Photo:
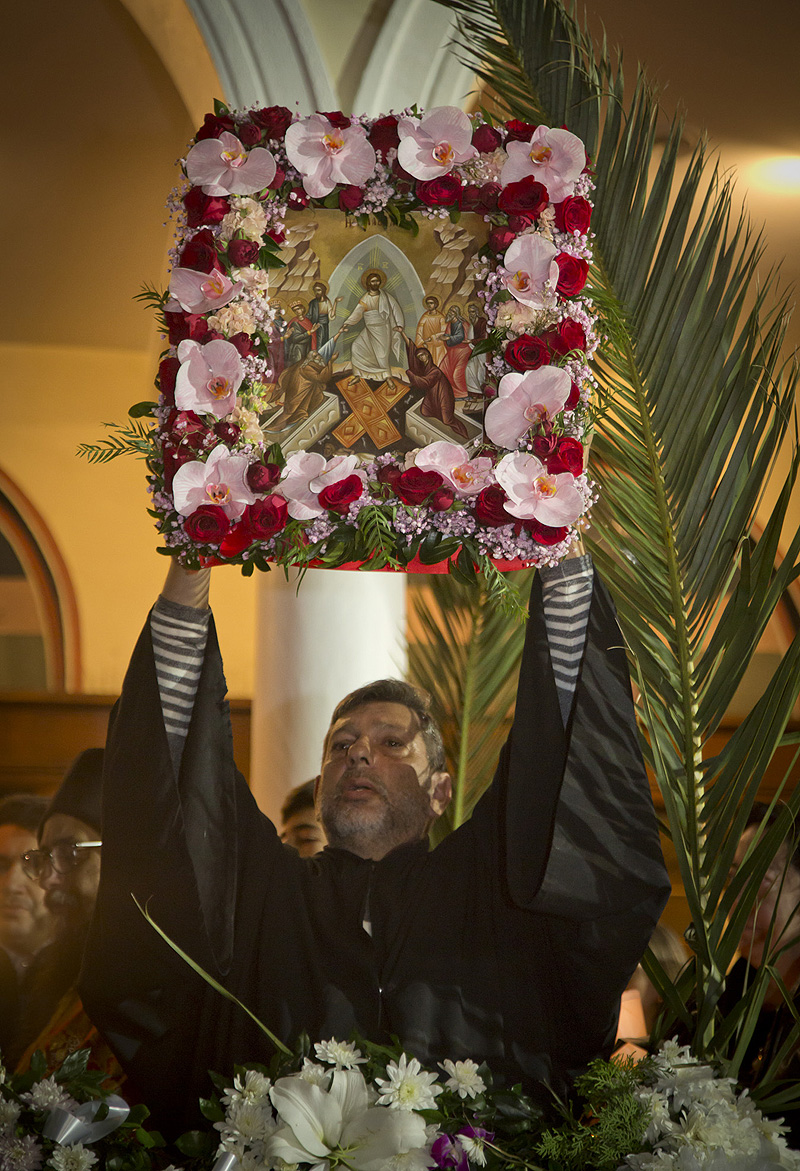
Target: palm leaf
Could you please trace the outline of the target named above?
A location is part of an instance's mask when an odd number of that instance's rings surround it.
[[[767,966],[757,974],[749,1000],[725,1021],[718,1005],[741,926],[791,818],[762,836],[730,889],[726,877],[755,793],[784,733],[800,688],[800,642],[796,639],[763,697],[722,751],[712,756],[707,748],[785,588],[797,575],[800,537],[795,537],[777,569],[778,546],[798,468],[795,437],[789,433],[797,380],[797,366],[782,359],[788,307],[774,272],[761,273],[762,238],[733,208],[732,189],[702,142],[688,151],[680,118],[659,135],[664,116],[653,90],[641,70],[627,93],[622,70],[559,0],[439,0],[459,14],[458,54],[486,84],[504,116],[569,128],[582,137],[595,164],[594,259],[589,286],[608,332],[596,359],[605,408],[593,445],[593,468],[602,491],[587,538],[595,563],[614,595],[640,698],[644,753],[659,783],[692,920],[693,966],[669,992],[672,1015],[689,1019],[687,1005],[693,1005],[694,1049],[737,1070],[766,988]],[[790,472],[762,532],[754,526],[780,447],[793,444]],[[774,1068],[758,1087],[764,1099],[777,1094]]]

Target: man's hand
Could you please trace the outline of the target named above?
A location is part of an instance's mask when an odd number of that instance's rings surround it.
[[[166,600],[201,610],[207,609],[211,574],[210,567],[195,571],[186,569],[178,562],[177,558],[172,558],[161,596]]]

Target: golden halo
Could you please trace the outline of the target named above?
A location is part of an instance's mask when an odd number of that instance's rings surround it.
[[[324,290],[325,295],[327,295],[329,286],[324,280],[319,279],[312,281],[312,292],[317,286],[321,286]]]
[[[386,275],[381,269],[370,268],[372,269],[367,270],[361,275],[360,282],[363,288],[367,289],[367,279],[374,274],[380,277],[382,289],[386,282]]]

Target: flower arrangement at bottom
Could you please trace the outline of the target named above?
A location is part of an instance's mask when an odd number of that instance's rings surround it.
[[[140,1171],[194,1169],[198,1171],[336,1171],[417,1171],[527,1168],[536,1171],[800,1171],[800,1153],[788,1149],[782,1124],[765,1118],[746,1094],[673,1041],[637,1065],[628,1058],[594,1061],[576,1081],[574,1096],[566,1103],[545,1095],[535,1100],[519,1088],[495,1086],[490,1069],[471,1060],[444,1060],[433,1071],[396,1047],[332,1039],[311,1045],[305,1037],[291,1056],[277,1054],[270,1065],[237,1066],[232,1079],[213,1075],[217,1092],[200,1102],[208,1127],[182,1135],[171,1150],[159,1133],[143,1128],[148,1111],[110,1099],[117,1116],[98,1102],[102,1074],[86,1072],[86,1052],[71,1055],[57,1073],[47,1077],[38,1054],[29,1073],[10,1077],[0,1068],[0,1165],[4,1171]]]

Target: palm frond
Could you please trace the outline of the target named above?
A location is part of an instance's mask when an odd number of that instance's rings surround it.
[[[142,458],[149,458],[153,452],[151,428],[135,417],[129,424],[103,423],[110,432],[108,437],[96,444],[80,444],[77,449],[77,454],[87,459],[91,463],[104,463],[123,455],[132,455]]]
[[[726,1027],[718,1005],[739,930],[781,835],[763,834],[740,884],[736,908],[726,880],[754,796],[785,730],[800,689],[800,645],[796,640],[763,697],[719,754],[708,748],[782,593],[799,572],[800,536],[792,540],[778,569],[779,544],[798,468],[796,437],[790,432],[798,375],[796,363],[783,359],[789,305],[774,271],[761,272],[763,239],[735,209],[732,180],[722,174],[703,142],[688,149],[679,117],[661,134],[664,116],[653,88],[640,70],[628,92],[622,70],[560,0],[438,0],[460,15],[456,54],[475,71],[507,116],[569,128],[584,139],[595,166],[594,256],[590,287],[608,332],[596,359],[605,407],[592,448],[592,467],[602,489],[587,539],[596,565],[614,595],[639,691],[644,750],[660,786],[693,923],[694,967],[673,990],[672,1005],[693,1003],[695,1050],[738,1067],[769,973],[758,972],[751,1001]],[[794,449],[790,469],[763,531],[754,525],[779,451],[787,442]],[[777,1093],[773,1071],[760,1086],[766,1096]]]

